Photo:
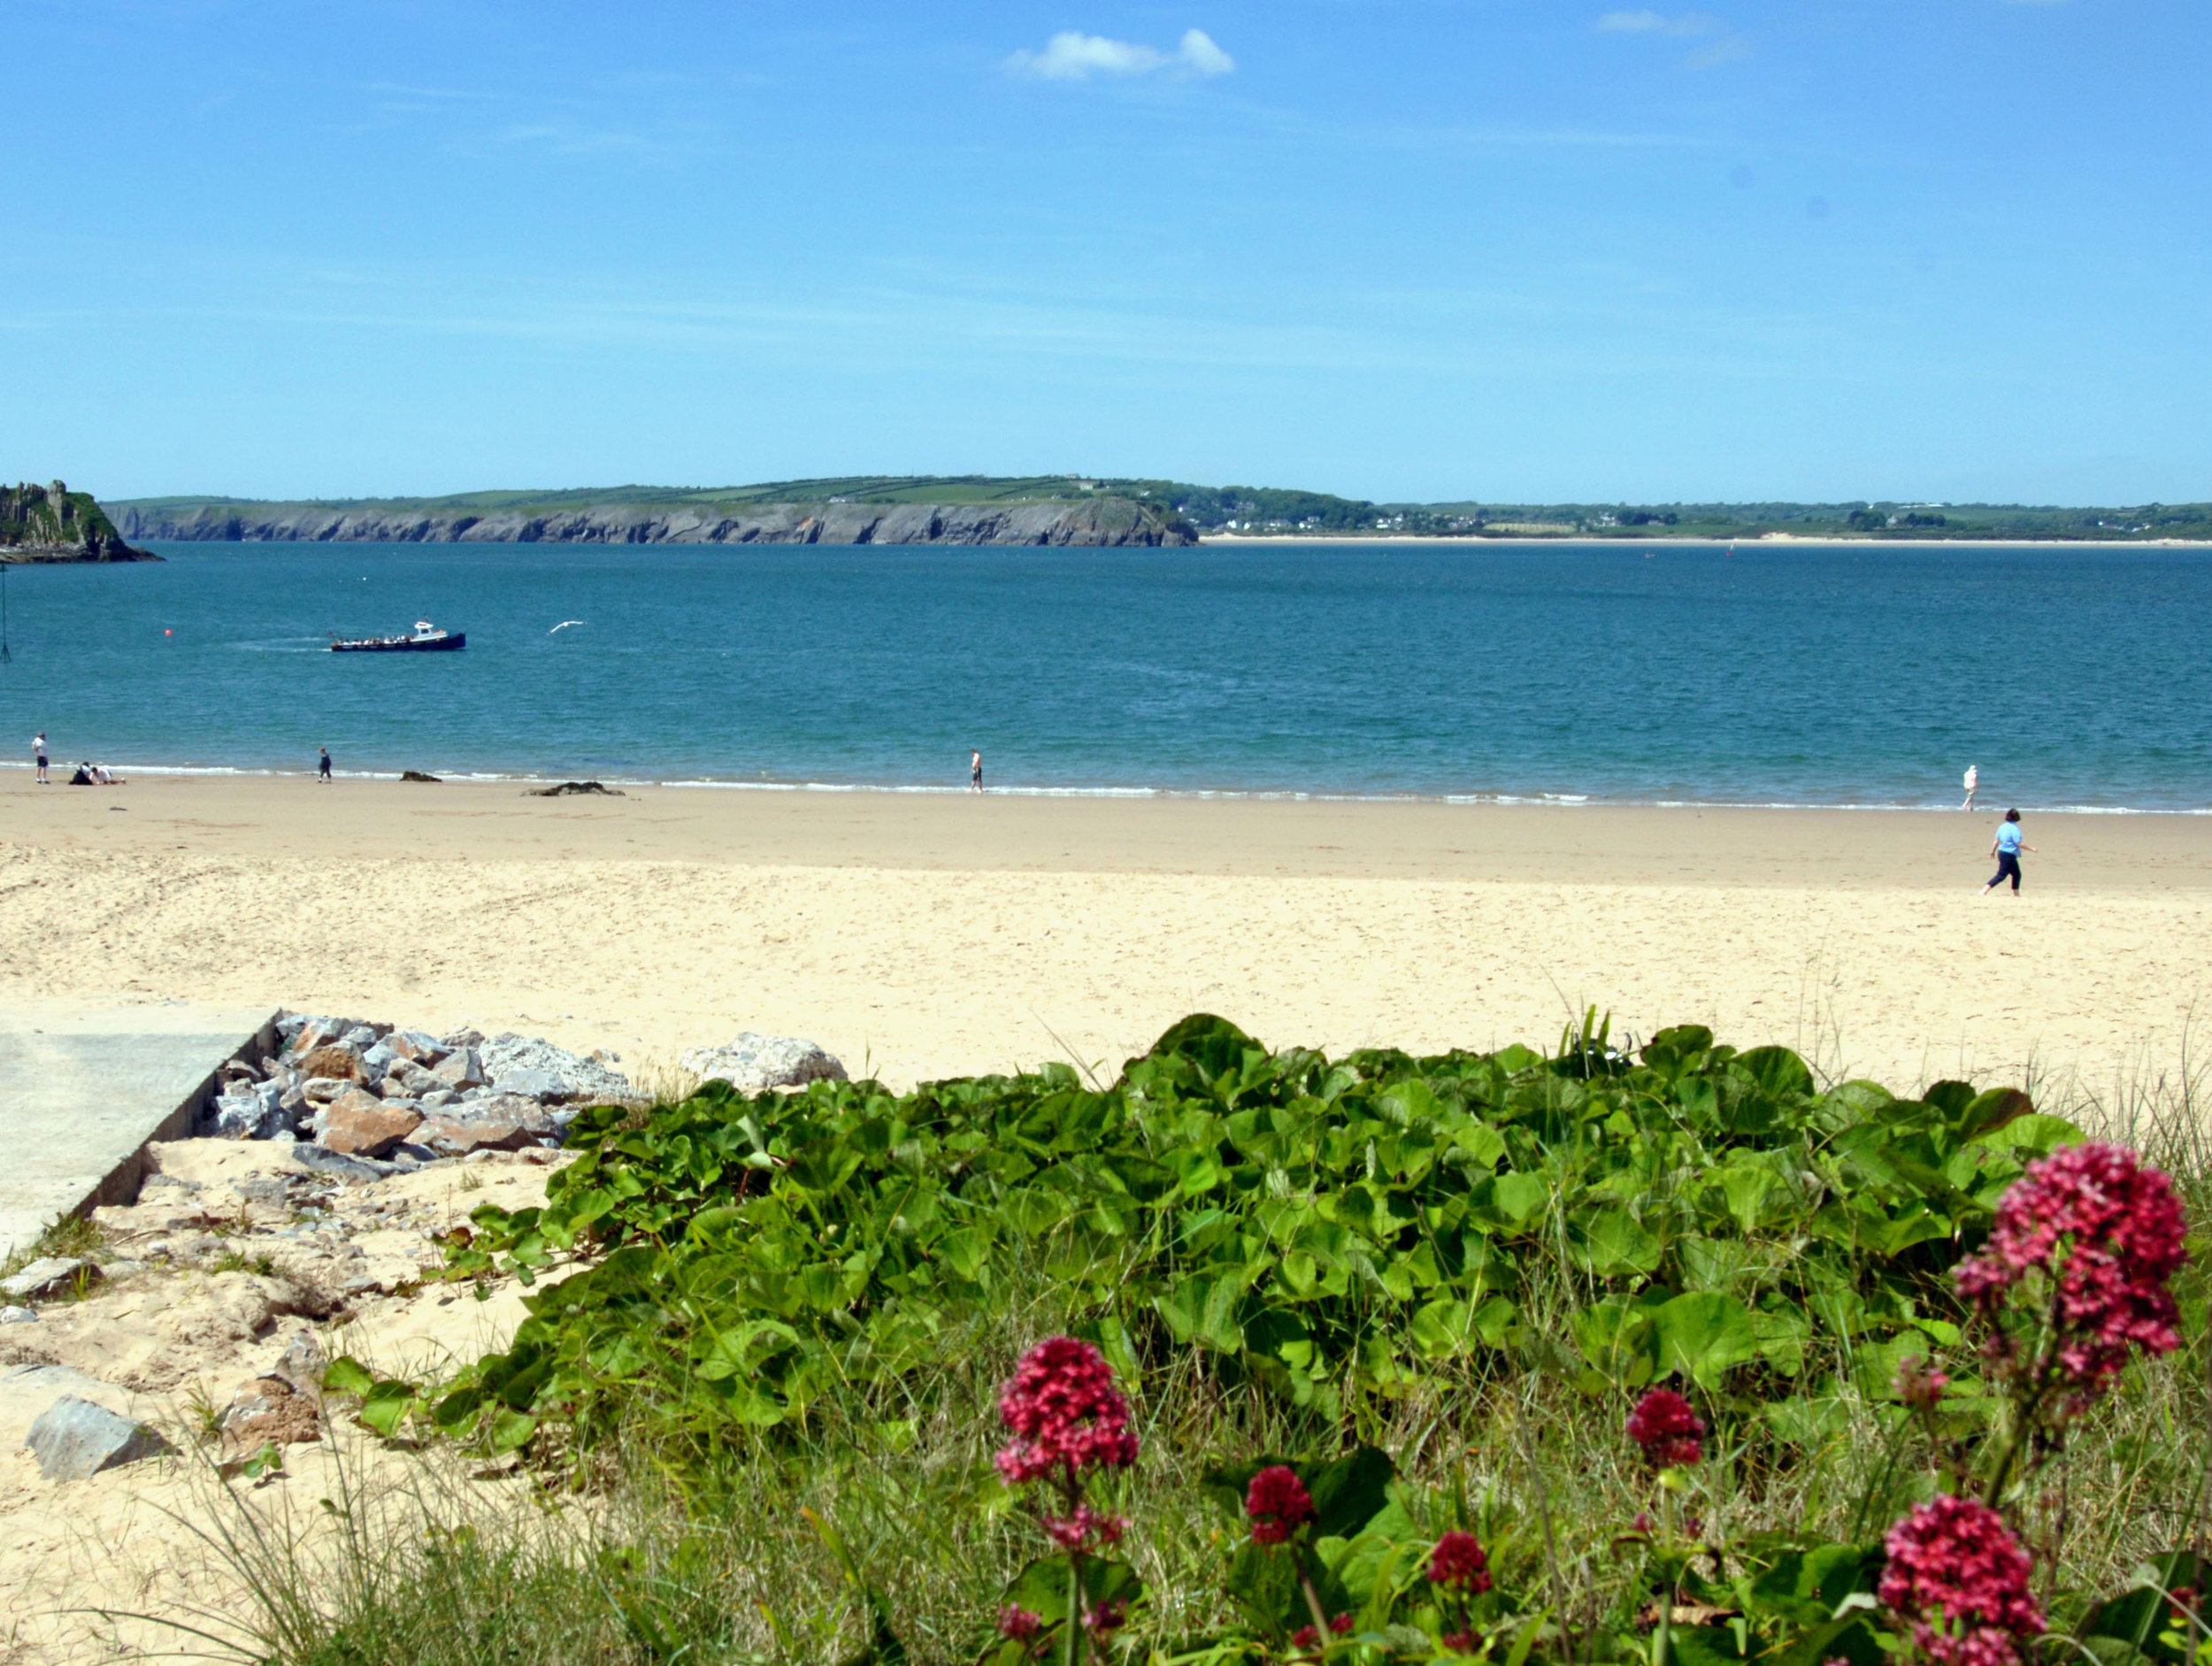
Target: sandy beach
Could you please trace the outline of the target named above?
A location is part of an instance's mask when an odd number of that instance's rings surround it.
[[[1911,538],[1797,534],[1775,531],[1740,538],[1639,532],[1636,535],[1572,534],[1546,535],[1468,534],[1390,534],[1204,533],[1196,541],[1202,545],[1489,545],[1519,547],[1617,545],[1623,547],[1751,548],[1785,546],[1820,549],[1870,547],[1914,549],[2212,549],[2206,541],[2172,538],[2090,540],[2086,539]]]
[[[1694,1020],[1738,1042],[1794,1045],[1828,1071],[1909,1086],[1947,1076],[2111,1085],[2180,1069],[2189,1017],[2212,985],[2212,817],[2032,816],[2026,894],[1978,897],[1995,813],[1724,810],[1196,799],[1077,799],[641,788],[614,798],[534,798],[515,784],[145,777],[112,789],[39,788],[12,772],[0,781],[0,997],[265,1002],[423,1023],[520,1028],[665,1069],[682,1048],[749,1029],[806,1035],[892,1084],[1071,1056],[1107,1072],[1189,1010],[1219,1011],[1270,1042],[1426,1048],[1548,1040],[1590,1004],[1633,1033]]]

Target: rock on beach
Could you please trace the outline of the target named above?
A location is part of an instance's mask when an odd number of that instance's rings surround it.
[[[311,1079],[365,1083],[371,1079],[362,1054],[349,1048],[333,1043],[319,1046],[299,1056],[295,1067],[303,1076]]]
[[[355,1089],[330,1107],[322,1118],[320,1143],[328,1149],[342,1155],[372,1158],[384,1156],[413,1134],[423,1120],[418,1112],[375,1098]]]
[[[541,1101],[590,1100],[625,1101],[634,1096],[636,1091],[626,1077],[597,1058],[585,1058],[547,1041],[510,1032],[491,1038],[479,1049],[483,1067],[495,1088]]]
[[[480,1056],[473,1045],[461,1045],[429,1068],[429,1073],[446,1088],[463,1090],[486,1086],[488,1081]]]
[[[849,1078],[841,1063],[815,1043],[801,1039],[741,1032],[725,1046],[695,1048],[685,1052],[680,1059],[681,1069],[698,1077],[701,1086],[723,1080],[739,1093],[754,1094],[777,1088],[795,1087],[815,1080],[846,1081]]]
[[[536,1143],[540,1136],[518,1121],[493,1118],[462,1120],[439,1117],[426,1120],[414,1131],[410,1141],[443,1155],[466,1155],[479,1149],[518,1150]]]
[[[150,1427],[74,1395],[63,1395],[35,1420],[26,1443],[37,1458],[42,1473],[50,1481],[79,1479],[169,1450],[168,1443]]]
[[[97,1265],[75,1258],[45,1257],[29,1263],[18,1272],[0,1282],[0,1297],[11,1303],[30,1301],[65,1291],[81,1278],[90,1284],[103,1277]]]

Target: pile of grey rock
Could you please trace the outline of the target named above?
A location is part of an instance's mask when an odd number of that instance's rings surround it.
[[[558,1144],[568,1125],[589,1104],[634,1102],[640,1097],[612,1054],[581,1056],[540,1039],[508,1032],[488,1039],[472,1028],[437,1036],[368,1020],[296,1013],[279,1021],[279,1050],[265,1057],[232,1061],[201,1132],[217,1137],[292,1140],[310,1166],[396,1163],[403,1167],[491,1149]]]

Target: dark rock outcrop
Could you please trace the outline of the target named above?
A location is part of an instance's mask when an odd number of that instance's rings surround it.
[[[130,546],[89,494],[70,493],[61,480],[44,486],[27,483],[0,489],[0,564],[149,561],[161,559],[152,552]]]
[[[1087,547],[1187,545],[1197,541],[1190,527],[1152,504],[1107,495],[1091,500],[1002,504],[810,503],[757,504],[729,509],[610,504],[551,511],[380,510],[326,504],[288,503],[116,506],[120,524],[131,537],[188,541],[278,541],[400,542],[465,542],[938,544]]]

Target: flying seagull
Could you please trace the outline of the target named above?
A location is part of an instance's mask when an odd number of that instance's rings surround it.
[[[568,619],[557,624],[549,631],[549,634],[557,633],[561,630],[574,626],[583,625],[587,622],[580,619]]]

